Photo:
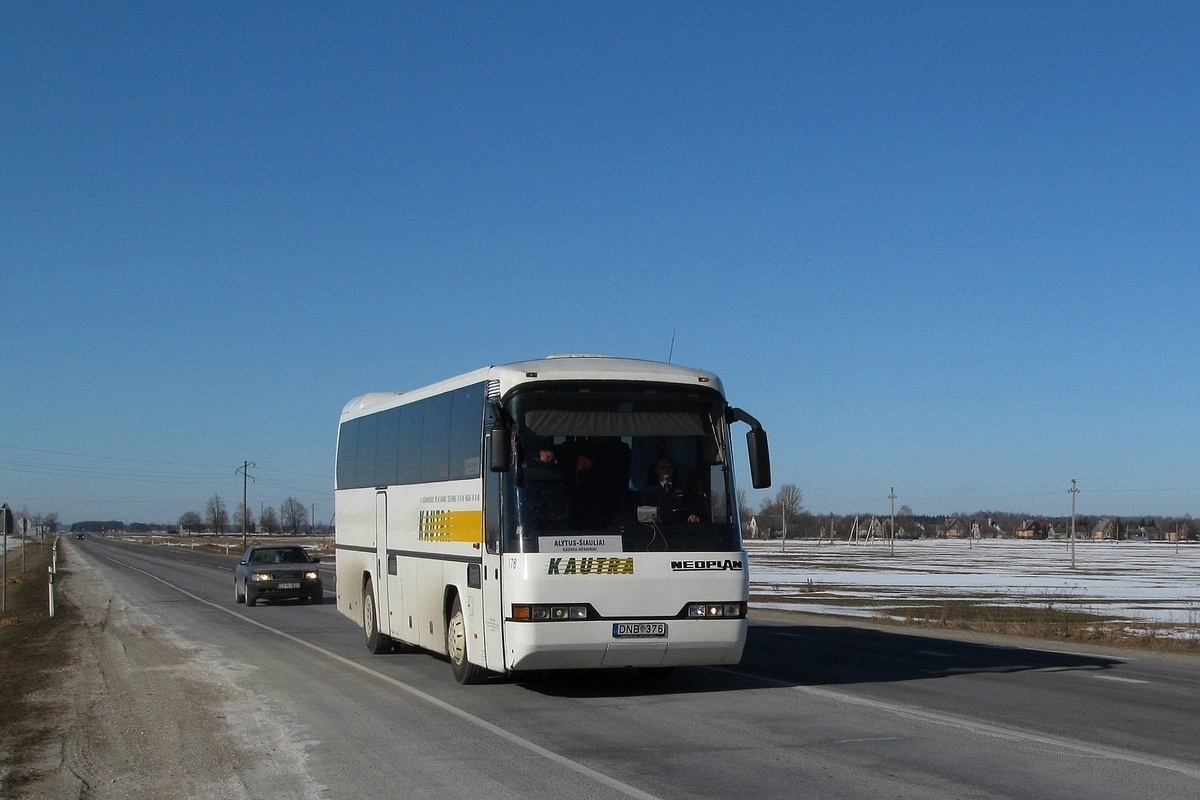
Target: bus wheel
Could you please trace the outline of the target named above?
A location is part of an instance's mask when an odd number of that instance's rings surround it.
[[[459,598],[455,597],[447,628],[446,646],[455,679],[461,684],[467,685],[482,683],[486,678],[487,670],[471,663],[468,659],[466,626]]]
[[[372,586],[369,580],[364,588],[362,605],[363,609],[363,626],[365,631],[367,648],[373,654],[382,654],[391,651],[389,638],[380,632],[377,620],[376,607]]]

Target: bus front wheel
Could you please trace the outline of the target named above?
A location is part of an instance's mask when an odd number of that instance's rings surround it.
[[[380,631],[377,616],[375,599],[371,582],[368,580],[364,588],[362,605],[363,611],[363,623],[366,639],[367,648],[373,654],[383,654],[391,651],[390,639]]]
[[[447,627],[446,645],[454,676],[459,683],[466,685],[482,683],[486,679],[487,671],[469,661],[468,656],[466,626],[459,598],[455,597]]]

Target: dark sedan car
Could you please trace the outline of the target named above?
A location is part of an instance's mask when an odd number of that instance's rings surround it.
[[[291,545],[266,545],[249,548],[235,570],[234,582],[235,602],[244,602],[249,606],[255,606],[258,600],[307,599],[314,603],[321,603],[323,599],[323,585],[316,566],[320,559],[311,558],[302,547]]]

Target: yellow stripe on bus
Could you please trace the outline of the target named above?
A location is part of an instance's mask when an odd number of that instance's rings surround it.
[[[465,511],[420,511],[419,539],[425,541],[436,541],[477,543],[483,541],[483,512],[479,510],[469,510]]]

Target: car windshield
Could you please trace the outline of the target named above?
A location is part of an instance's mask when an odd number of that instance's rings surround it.
[[[515,438],[514,468],[506,474],[505,549],[511,552],[543,552],[572,537],[594,540],[602,550],[692,552],[741,550],[740,530],[731,499],[728,446],[723,399],[714,392],[636,385],[617,392],[608,387],[573,387],[558,390],[553,387],[516,395],[510,402]]]
[[[309,563],[309,558],[301,547],[286,547],[284,548],[272,548],[258,549],[252,552],[249,562],[256,564],[280,564]]]

